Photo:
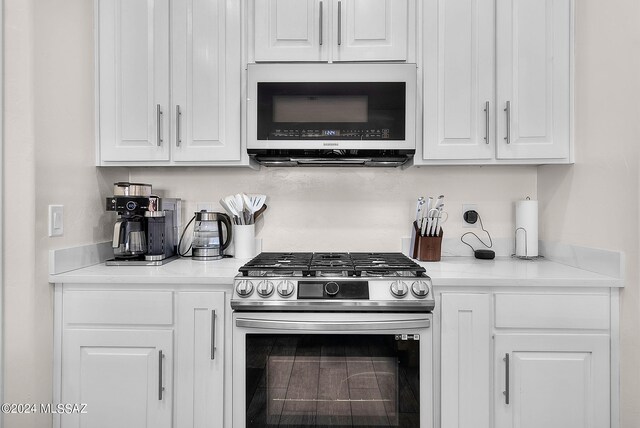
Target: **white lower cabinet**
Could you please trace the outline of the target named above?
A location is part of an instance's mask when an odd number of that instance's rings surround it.
[[[490,396],[487,392],[490,388],[490,379],[491,353],[490,294],[446,294],[441,297],[441,407],[441,426],[451,428],[490,428]]]
[[[172,427],[209,428],[221,428],[230,422],[224,411],[225,380],[225,363],[226,310],[226,295],[224,291],[182,291],[186,286],[165,287],[161,290],[135,290],[109,289],[107,285],[101,287],[89,286],[78,289],[57,284],[56,289],[56,369],[55,378],[59,380],[59,392],[54,392],[54,403],[86,403],[86,413],[76,413],[54,417],[54,427],[71,428],[168,428]]]
[[[495,340],[495,428],[585,428],[608,427],[610,423],[610,391],[609,336],[602,334],[499,334]]]
[[[440,294],[440,428],[607,428],[611,426],[613,405],[611,401],[612,373],[617,373],[610,359],[611,354],[618,354],[612,347],[612,332],[615,321],[610,314],[612,298],[610,290],[578,289],[559,292],[551,288],[500,288],[485,288],[472,292],[456,292],[445,290]]]
[[[217,428],[224,426],[224,341],[225,297],[223,292],[181,292],[177,294],[178,313],[177,311],[176,392],[177,427],[210,428]]]
[[[167,428],[172,426],[172,368],[173,342],[172,331],[166,330],[71,329],[64,332],[61,403],[86,404],[86,413],[62,414],[61,426],[68,428],[101,428],[112,427]]]

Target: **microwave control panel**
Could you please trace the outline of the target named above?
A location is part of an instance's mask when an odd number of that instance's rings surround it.
[[[380,129],[275,129],[271,134],[270,139],[317,139],[328,138],[349,140],[352,139],[356,140],[365,139],[390,139],[390,129],[386,128]]]

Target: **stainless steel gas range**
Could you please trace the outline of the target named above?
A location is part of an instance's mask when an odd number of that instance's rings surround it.
[[[429,428],[433,427],[432,380],[432,342],[431,325],[434,302],[430,279],[422,267],[400,253],[262,253],[241,268],[235,282],[232,300],[234,361],[233,366],[233,424],[234,428],[285,427],[345,427],[360,426]]]

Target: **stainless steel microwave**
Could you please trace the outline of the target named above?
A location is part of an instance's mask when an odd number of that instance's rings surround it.
[[[399,166],[412,158],[415,152],[416,78],[416,64],[352,64],[252,64],[248,66],[247,111],[247,153],[260,163],[269,166]]]

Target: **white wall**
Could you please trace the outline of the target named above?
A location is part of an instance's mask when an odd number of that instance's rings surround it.
[[[621,251],[626,253],[626,285],[622,294],[621,315],[621,426],[625,428],[640,427],[640,333],[640,294],[638,274],[639,198],[640,102],[640,3],[636,0],[621,0],[610,2],[598,0],[577,0],[576,5],[576,81],[575,90],[576,164],[572,167],[546,166],[538,170],[538,194],[540,201],[540,233],[542,239]]]
[[[93,58],[93,1],[67,0],[60,2],[53,0],[5,0],[5,177],[5,250],[4,271],[5,294],[5,371],[5,403],[50,403],[52,399],[52,327],[53,311],[52,290],[47,280],[49,249],[67,247],[109,239],[109,216],[104,210],[104,199],[112,189],[112,182],[128,177],[123,169],[100,170],[94,167]],[[47,204],[63,204],[65,208],[64,237],[51,238],[47,236]],[[51,426],[51,415],[4,415],[4,426],[14,428]]]
[[[222,211],[217,201],[224,195],[241,192],[266,194],[268,208],[258,236],[263,239],[263,249],[269,251],[401,251],[401,237],[409,236],[417,197],[421,195],[445,195],[445,208],[451,215],[444,228],[445,237],[458,239],[462,232],[462,203],[476,203],[485,225],[494,238],[511,238],[513,233],[513,202],[527,196],[536,197],[536,167],[422,167],[407,170],[360,168],[264,168],[259,171],[226,168],[135,168],[131,170],[131,181],[149,183],[168,197],[180,197],[186,200],[188,219],[196,208],[196,202],[214,202],[217,210]]]

